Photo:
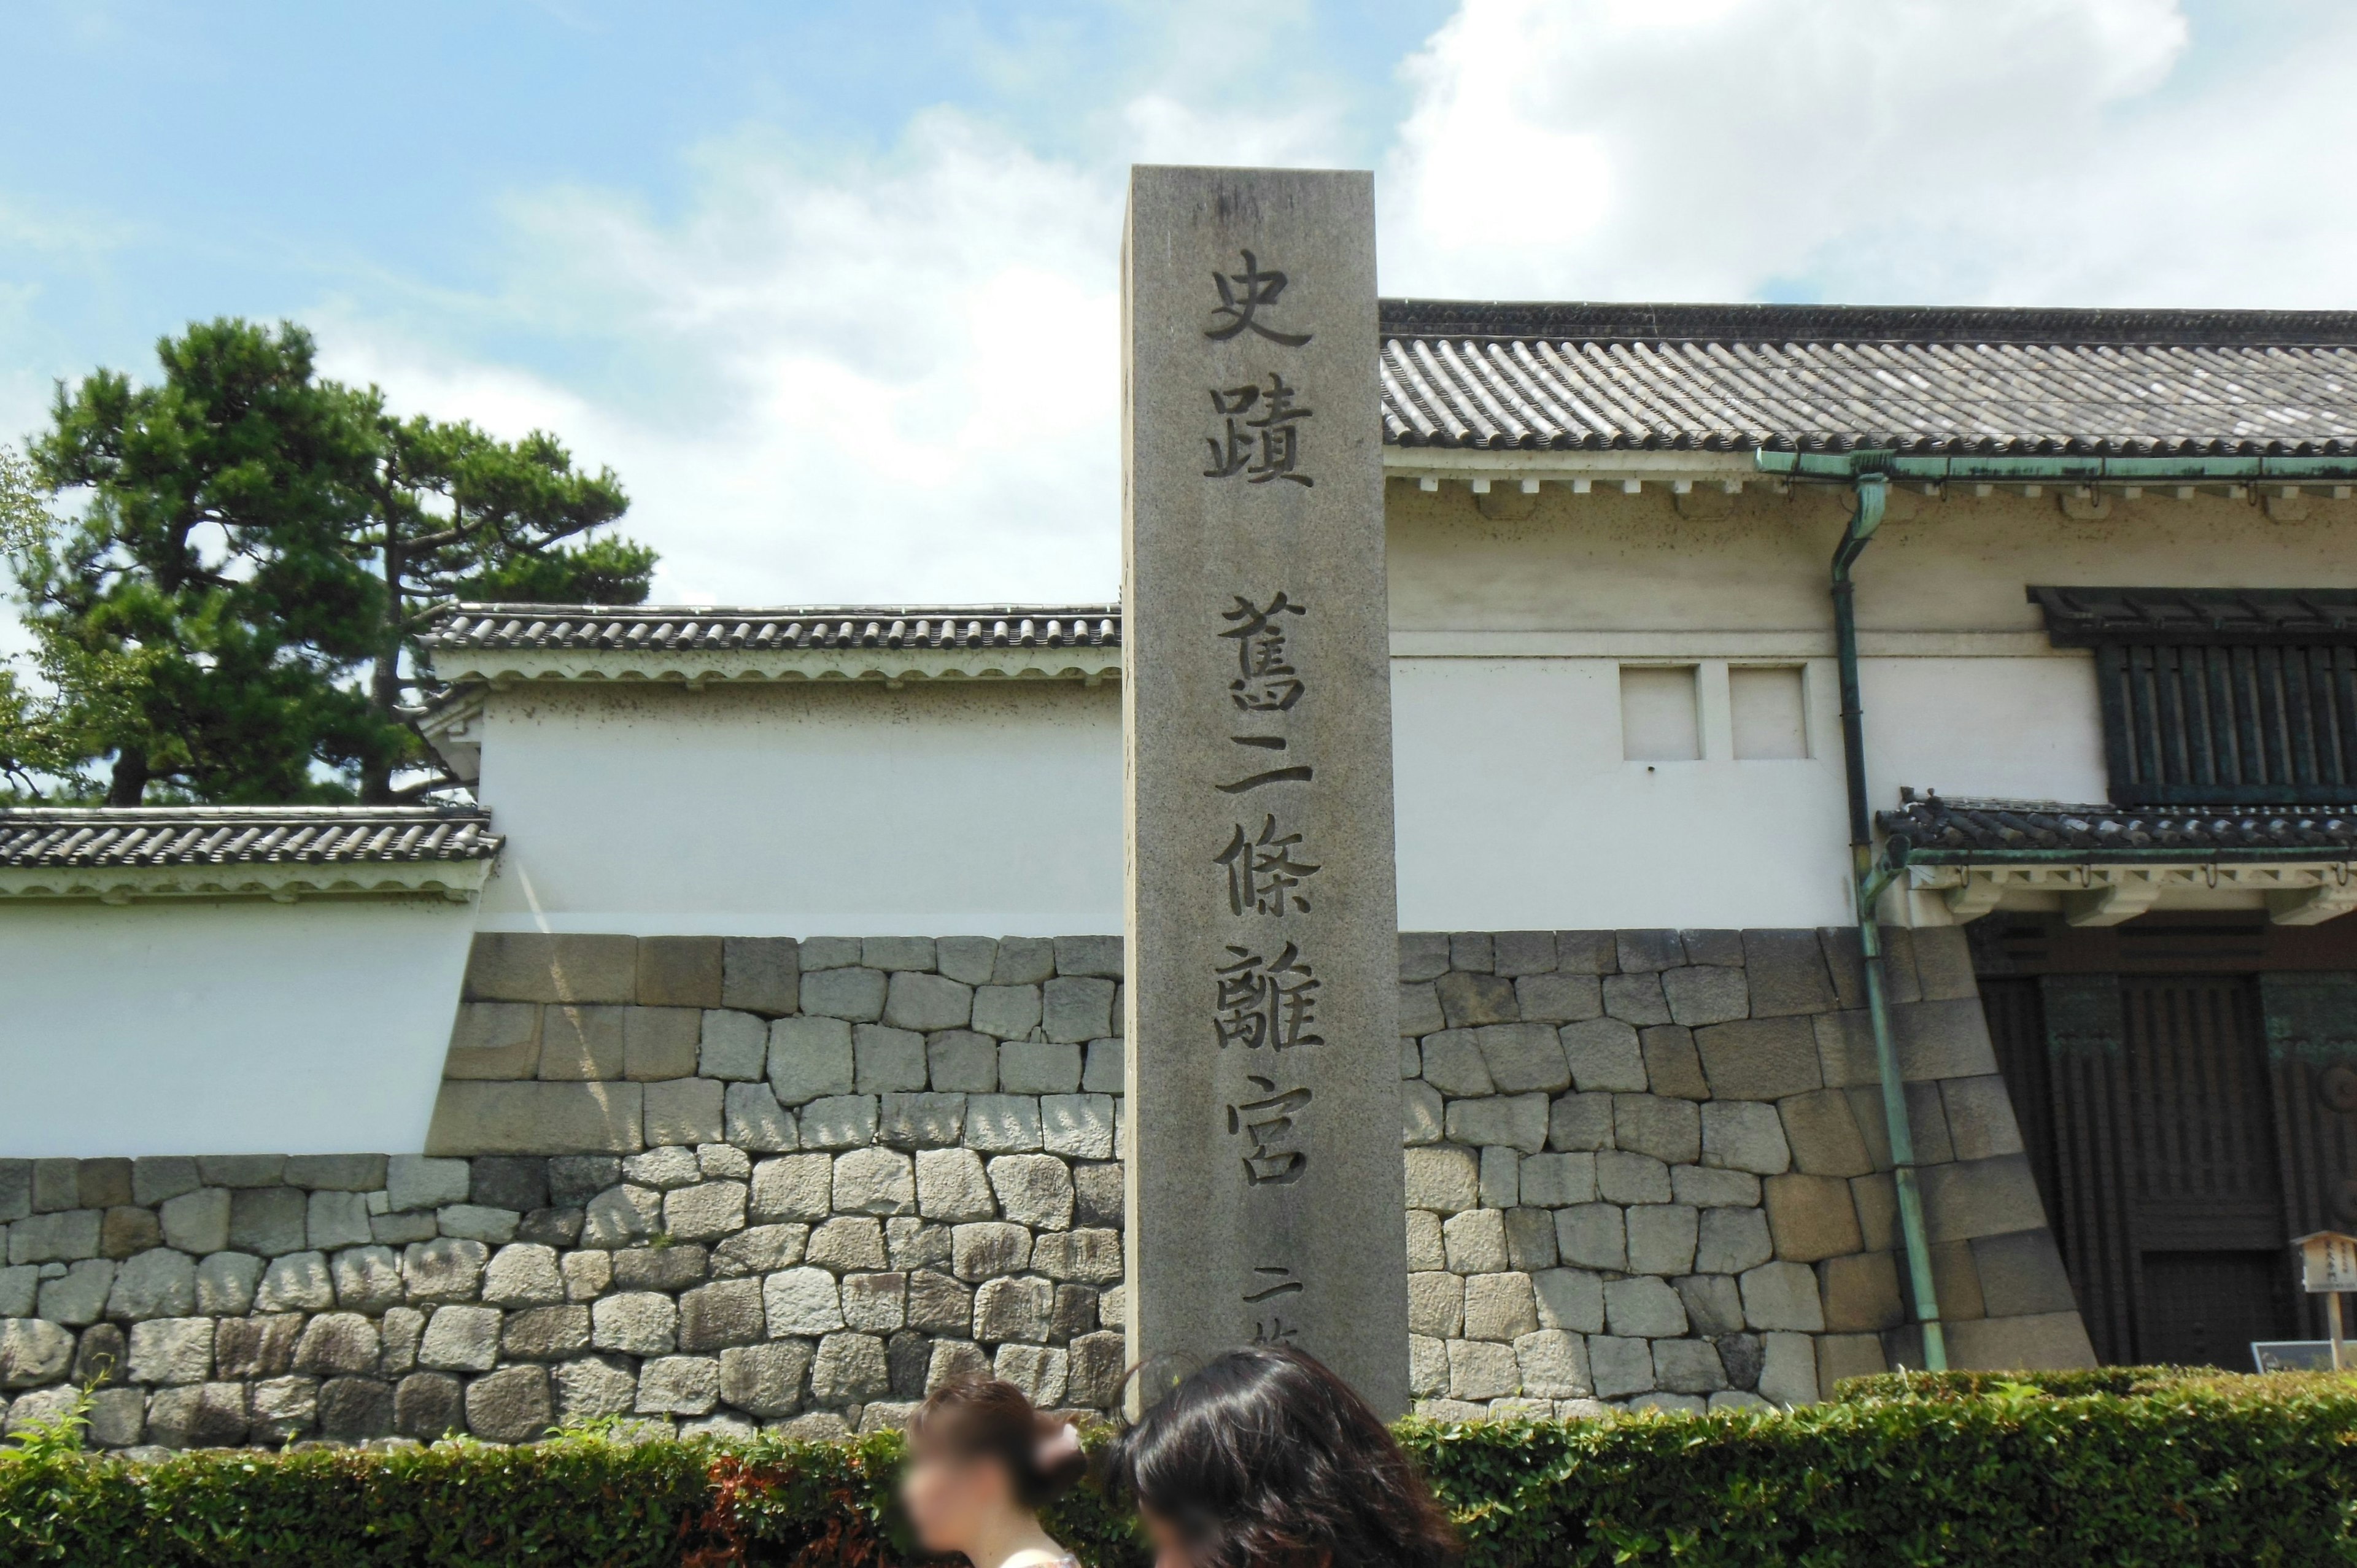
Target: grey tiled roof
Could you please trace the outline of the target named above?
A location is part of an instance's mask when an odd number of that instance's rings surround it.
[[[2114,643],[2274,644],[2318,642],[2344,645],[2357,639],[2357,590],[2327,587],[2309,589],[2172,588],[2030,585],[2027,596],[2041,607],[2051,643],[2057,647],[2078,648]]]
[[[2357,454],[2357,312],[1930,309],[1768,306],[1565,305],[1390,300],[1381,306],[1383,438],[1395,446],[1485,448],[1709,450],[1893,448],[1913,453]]]
[[[1119,647],[1122,618],[1118,606],[1005,607],[608,607],[514,604],[460,604],[446,612],[430,641],[442,650],[784,650],[877,648],[942,650]]]
[[[199,866],[209,865],[368,863],[484,860],[498,854],[503,840],[490,832],[488,811],[426,807],[145,807],[141,808],[0,808],[0,867]]]
[[[1907,843],[1909,861],[1921,864],[1993,863],[2017,852],[2080,852],[2088,862],[2124,860],[2341,860],[2357,854],[2357,807],[2117,807],[2113,805],[1932,797],[1877,816],[1883,832]]]

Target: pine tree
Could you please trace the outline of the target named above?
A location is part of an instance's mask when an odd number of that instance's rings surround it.
[[[47,690],[38,692],[0,669],[0,770],[20,786],[44,774],[69,798],[91,786],[86,769],[103,762],[109,804],[139,804],[153,787],[169,797],[224,802],[412,799],[450,786],[415,734],[418,640],[437,609],[457,596],[636,604],[644,598],[656,554],[629,541],[582,537],[623,514],[628,499],[611,470],[578,472],[562,444],[542,432],[504,443],[468,424],[392,417],[378,389],[353,390],[316,375],[314,340],[300,328],[221,319],[159,342],[160,383],[143,387],[104,370],[58,393],[51,429],[32,449],[31,474],[40,489],[86,498],[79,515],[59,520],[41,506],[19,470],[0,475],[0,544],[14,569]]]

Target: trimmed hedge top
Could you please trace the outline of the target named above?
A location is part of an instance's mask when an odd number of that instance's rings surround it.
[[[2357,1563],[2357,1379],[2322,1374],[2238,1377],[2132,1368],[2109,1373],[1857,1380],[1835,1402],[1781,1413],[1634,1414],[1588,1423],[1403,1423],[1399,1431],[1466,1534],[1469,1568],[1671,1563],[1687,1568],[1912,1564]],[[457,1442],[398,1451],[200,1452],[146,1466],[47,1450],[0,1456],[0,1562],[14,1563],[498,1568],[544,1564],[716,1568],[726,1563],[890,1568],[913,1557],[890,1501],[904,1448],[895,1434],[836,1444],[661,1442],[634,1446],[587,1432],[528,1448]],[[1054,1510],[1049,1527],[1092,1568],[1146,1568],[1146,1553],[1130,1520],[1088,1489]],[[2082,1391],[2081,1382],[2108,1379],[2126,1387]]]

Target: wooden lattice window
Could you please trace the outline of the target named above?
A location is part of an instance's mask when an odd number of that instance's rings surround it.
[[[2357,590],[2255,590],[2031,587],[2029,596],[2042,606],[2054,646],[2089,648],[2095,653],[2111,800],[2121,805],[2357,804]]]

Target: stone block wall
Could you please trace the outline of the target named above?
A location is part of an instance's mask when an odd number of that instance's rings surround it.
[[[110,1448],[430,1438],[457,1429],[494,1442],[529,1441],[555,1422],[615,1415],[672,1431],[784,1426],[813,1435],[889,1424],[945,1377],[988,1367],[1052,1407],[1112,1410],[1122,1380],[1121,944],[1117,939],[675,939],[488,933],[477,939],[425,1154],[0,1162],[0,1394],[14,1429],[56,1412],[79,1383],[98,1384],[91,1436]],[[1625,931],[1403,937],[1402,972],[1414,1369],[1421,1405],[1436,1414],[1810,1400],[1824,1381],[1907,1354],[1878,1099],[1843,933]],[[2024,1165],[1960,943],[1932,932],[1892,961],[1928,1196],[1958,1361],[2023,1366],[2083,1359],[2084,1341]]]
[[[1455,1417],[1487,1411],[1592,1412],[1599,1401],[1689,1408],[1812,1401],[1836,1378],[1921,1361],[1908,1317],[1889,1150],[1854,931],[1754,929],[1409,935],[1401,943],[1413,1372],[1421,1411]],[[2088,1365],[2093,1360],[1998,1076],[1961,930],[1894,931],[1886,965],[1953,1365],[1969,1367]]]

